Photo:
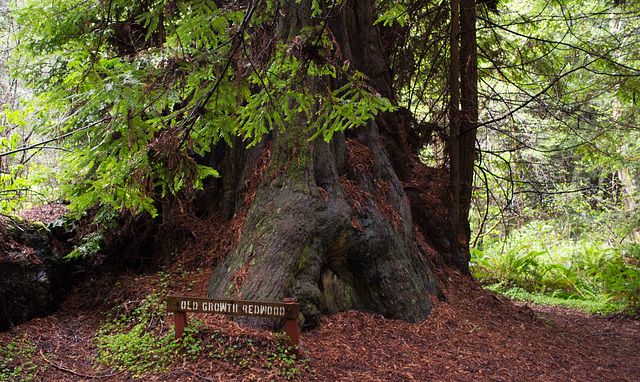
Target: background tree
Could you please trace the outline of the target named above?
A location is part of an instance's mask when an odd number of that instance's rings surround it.
[[[526,4],[502,1],[499,14],[488,14],[482,16],[483,32],[479,38],[482,64],[480,71],[484,126],[480,139],[483,155],[478,178],[478,187],[487,191],[478,194],[478,214],[492,216],[488,209],[493,204],[516,228],[530,219],[563,217],[567,228],[572,226],[581,231],[570,219],[600,215],[598,211],[616,215],[615,231],[621,233],[620,218],[631,224],[633,212],[629,191],[633,188],[625,175],[636,167],[635,160],[626,154],[635,140],[634,111],[637,68],[635,31],[638,14],[635,5],[610,2],[562,3],[531,2]],[[626,207],[621,204],[623,192],[626,196]],[[481,224],[480,235],[485,231]]]
[[[468,248],[471,234],[470,226],[468,218],[473,190],[474,164],[476,157],[476,141],[478,114],[477,63],[476,30],[476,12],[475,1],[463,0],[452,2],[450,57],[450,78],[449,82],[450,92],[450,141],[449,146],[450,158],[450,186],[452,197],[452,216],[454,228],[456,232],[456,244],[462,248]],[[468,258],[463,261],[468,262]]]

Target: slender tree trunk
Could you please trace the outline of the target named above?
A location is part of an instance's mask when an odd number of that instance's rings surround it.
[[[450,123],[451,127],[450,158],[451,165],[450,186],[452,197],[452,218],[456,236],[455,243],[458,255],[454,259],[458,268],[468,272],[468,262],[470,258],[468,250],[471,234],[469,219],[469,215],[473,190],[474,164],[476,155],[475,151],[476,131],[478,116],[477,87],[477,53],[475,23],[475,0],[452,0],[451,31],[450,84]]]
[[[449,144],[450,158],[450,187],[452,202],[451,212],[456,238],[460,234],[462,222],[462,212],[463,208],[461,204],[461,174],[460,131],[460,74],[460,55],[459,36],[460,32],[459,17],[459,0],[451,0],[451,19],[450,42],[449,85],[450,96],[449,103],[450,140]]]
[[[476,158],[476,144],[478,113],[478,95],[477,84],[478,80],[477,67],[476,17],[475,0],[461,0],[461,109],[462,113],[461,120],[460,150],[461,160],[461,194],[462,216],[465,221],[465,242],[468,246],[470,235],[468,217],[473,189],[474,165]]]

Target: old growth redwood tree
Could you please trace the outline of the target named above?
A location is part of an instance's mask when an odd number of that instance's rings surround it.
[[[427,319],[433,308],[432,299],[443,296],[433,270],[433,262],[447,263],[467,272],[465,248],[455,247],[449,218],[435,212],[448,202],[448,193],[438,189],[426,189],[425,168],[418,161],[411,116],[405,111],[399,111],[379,114],[363,126],[334,135],[329,142],[319,138],[309,142],[305,133],[308,120],[304,117],[288,123],[285,130],[275,130],[260,144],[249,149],[220,145],[208,164],[222,172],[216,186],[216,196],[209,195],[205,202],[211,212],[222,211],[229,217],[238,211],[243,202],[249,178],[259,173],[259,185],[251,203],[239,243],[215,268],[208,289],[209,296],[280,301],[287,297],[297,297],[306,325],[314,325],[321,315],[348,309],[361,309],[412,322]],[[392,79],[376,19],[375,0],[345,1],[328,11],[324,26],[333,40],[335,57],[366,75],[368,85],[381,95],[395,103]],[[276,39],[286,42],[305,27],[318,25],[311,16],[311,0],[296,4],[282,3],[278,13]],[[292,53],[313,60],[313,47],[302,45],[292,49]],[[272,325],[267,319],[244,318],[245,323],[256,325]],[[341,86],[340,77],[330,82],[333,89]],[[306,87],[321,87],[314,83],[304,83]]]
[[[193,236],[190,227],[176,231],[170,223],[181,223],[189,211],[205,219],[241,222],[239,238],[216,264],[207,290],[210,296],[279,301],[288,296],[298,298],[306,325],[313,325],[322,314],[358,308],[413,322],[429,317],[434,299],[444,296],[433,267],[453,266],[468,274],[468,195],[473,162],[473,126],[469,127],[467,71],[469,60],[461,56],[461,119],[458,156],[449,158],[460,166],[456,225],[450,213],[451,198],[446,170],[428,168],[417,160],[426,138],[435,130],[443,141],[447,128],[420,124],[401,106],[397,96],[400,87],[416,81],[444,83],[441,47],[427,52],[433,30],[447,30],[448,4],[432,5],[422,1],[354,0],[330,1],[222,0],[195,0],[95,1],[62,0],[51,3],[30,2],[16,14],[24,33],[22,48],[31,60],[23,75],[41,94],[48,110],[55,110],[56,118],[43,120],[43,130],[67,141],[68,154],[60,172],[67,196],[77,211],[99,208],[99,226],[124,210],[149,213],[111,236],[120,258],[166,263],[175,249],[175,236]],[[416,40],[412,30],[392,20],[405,11],[421,23],[425,14],[435,15]],[[414,76],[416,67],[431,59],[437,61],[427,75]],[[390,59],[400,53],[405,63],[391,70]],[[258,319],[254,325],[275,324]],[[384,9],[388,18],[377,20]],[[96,234],[87,243],[102,239]],[[207,177],[218,171],[220,178]]]

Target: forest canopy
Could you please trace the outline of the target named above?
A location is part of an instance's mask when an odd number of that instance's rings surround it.
[[[5,5],[4,37],[12,55],[3,59],[5,78],[10,67],[21,86],[6,85],[4,113],[4,163],[21,164],[23,152],[8,153],[55,137],[70,153],[64,155],[55,179],[64,185],[62,194],[81,210],[97,203],[153,211],[153,198],[166,193],[179,194],[200,186],[202,177],[215,176],[217,170],[193,163],[193,154],[203,155],[215,142],[237,136],[254,143],[285,119],[318,103],[323,106],[314,113],[314,134],[330,139],[333,132],[358,125],[380,111],[390,110],[391,103],[368,86],[361,73],[349,69],[323,23],[339,10],[341,1],[323,8],[314,1],[313,16],[319,22],[280,44],[274,39],[276,14],[280,11],[280,2],[148,1],[133,4],[114,0],[95,2],[62,1],[51,4],[20,2]],[[634,4],[603,1],[577,2],[533,2],[503,1],[478,6],[478,37],[480,117],[477,178],[479,188],[496,181],[501,190],[482,197],[498,208],[490,213],[508,215],[519,204],[552,199],[555,191],[580,190],[602,201],[606,192],[605,179],[620,177],[634,168],[634,111],[637,82],[637,10]],[[428,163],[447,166],[448,34],[450,11],[448,3],[378,1],[378,27],[382,28],[398,95],[397,106],[411,110],[421,124],[416,124]],[[345,82],[336,90],[308,88],[311,77]],[[4,189],[30,171],[16,166]],[[573,184],[562,173],[582,171]],[[588,170],[604,163],[605,172]],[[598,187],[586,188],[598,178]],[[297,110],[287,110],[294,100]],[[619,185],[629,191],[633,184]],[[25,97],[24,86],[32,89]],[[18,8],[9,14],[7,6]]]

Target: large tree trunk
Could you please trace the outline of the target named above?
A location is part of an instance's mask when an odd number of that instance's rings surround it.
[[[254,198],[249,198],[251,203],[238,246],[214,269],[208,292],[210,296],[281,302],[286,297],[295,297],[300,302],[304,325],[315,325],[321,315],[348,309],[361,309],[412,322],[426,319],[433,309],[432,297],[443,297],[426,254],[435,252],[414,229],[411,206],[397,172],[403,173],[403,183],[410,179],[415,166],[402,135],[394,131],[402,128],[396,114],[380,116],[364,126],[343,134],[335,134],[330,143],[319,139],[309,142],[304,132],[306,120],[301,118],[299,125],[271,133],[272,142],[247,152],[228,151],[221,162],[241,164],[242,172],[234,166],[233,176],[244,176],[230,181],[227,192],[217,198],[218,202],[232,199],[225,194],[239,191],[250,175],[261,174],[261,181]],[[326,22],[339,45],[343,58],[369,77],[370,84],[384,96],[393,100],[391,82],[374,17],[373,0],[344,1],[338,14]],[[283,7],[279,24],[283,35],[291,36],[291,31],[310,24],[310,1]],[[262,318],[239,318],[247,324],[274,327],[280,323]],[[267,159],[266,170],[259,172],[258,156]],[[247,155],[253,159],[244,161],[233,159],[236,155]],[[446,236],[446,220],[442,218],[442,236]],[[237,199],[233,210],[238,213],[242,201]],[[445,251],[449,240],[443,239]]]

